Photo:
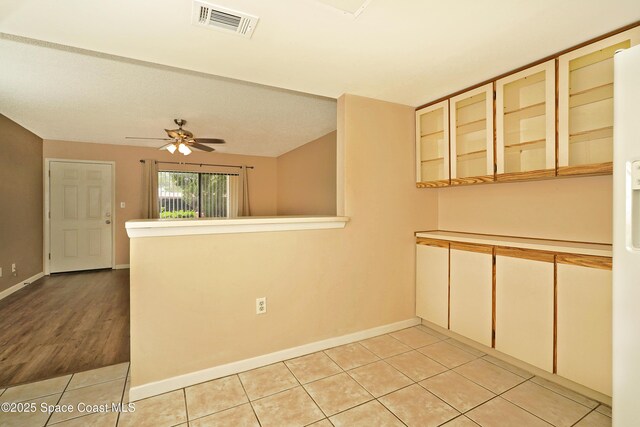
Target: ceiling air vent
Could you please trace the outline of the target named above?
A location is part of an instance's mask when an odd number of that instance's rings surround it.
[[[251,15],[200,1],[194,1],[193,6],[192,24],[199,26],[235,34],[250,38],[257,24],[259,18]]]

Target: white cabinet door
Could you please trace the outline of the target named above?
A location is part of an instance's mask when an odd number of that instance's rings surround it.
[[[497,180],[509,178],[502,174],[519,174],[536,171],[538,173],[522,175],[526,177],[551,176],[555,175],[555,61],[551,60],[496,81],[496,142]]]
[[[493,147],[493,83],[485,85],[454,97],[450,99],[451,174],[452,184],[483,182],[493,182],[494,170]]]
[[[553,372],[554,282],[554,255],[540,256],[539,260],[519,258],[507,255],[514,250],[497,248],[496,253],[496,332],[495,349],[550,372]]]
[[[464,245],[456,243],[451,243],[450,258],[450,330],[487,346],[491,346],[492,326],[492,302],[493,248],[489,246]]]
[[[449,184],[449,119],[448,100],[426,107],[416,112],[416,177],[420,187],[434,187],[445,186]]]
[[[416,245],[416,315],[422,318],[438,325],[444,328],[448,328],[448,295],[449,255],[448,242],[440,244],[420,244]]]
[[[585,173],[610,173],[613,154],[613,54],[620,49],[625,49],[640,43],[640,26],[583,47],[560,56],[558,62],[558,112],[559,116],[558,127],[558,175],[569,175]]]
[[[564,264],[560,255],[557,268],[558,304],[557,344],[557,374],[610,396],[612,392],[612,275],[610,269],[606,269]]]

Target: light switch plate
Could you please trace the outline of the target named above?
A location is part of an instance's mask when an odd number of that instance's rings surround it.
[[[120,202],[120,208],[125,208],[125,202]]]

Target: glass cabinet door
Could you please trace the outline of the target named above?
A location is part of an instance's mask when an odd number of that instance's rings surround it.
[[[444,101],[424,108],[416,112],[416,176],[419,187],[433,187],[449,185],[449,154],[448,101]]]
[[[497,180],[506,180],[531,178],[555,175],[555,60],[551,60],[496,81],[496,140]]]
[[[451,184],[488,182],[493,181],[494,168],[493,147],[493,84],[491,83],[456,96],[450,99],[451,157]]]
[[[625,49],[637,44],[640,37],[640,28],[635,28],[568,53],[559,57],[559,114],[558,175],[566,175],[603,173],[612,173],[613,148],[613,54],[620,49]]]

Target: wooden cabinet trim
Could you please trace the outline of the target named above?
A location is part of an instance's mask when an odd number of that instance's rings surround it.
[[[612,270],[612,257],[603,257],[590,255],[568,254],[557,254],[557,263],[562,264],[579,266],[593,268],[608,270]]]
[[[503,256],[508,257],[525,259],[544,262],[554,263],[555,259],[555,252],[542,251],[538,250],[519,248],[496,246],[496,256]]]
[[[497,174],[496,179],[497,182],[506,182],[522,180],[535,180],[539,179],[552,178],[556,176],[556,171],[553,169],[547,169],[545,170],[539,170],[523,172],[516,172]]]
[[[557,266],[557,255],[554,264],[554,269],[553,292],[553,349],[552,372],[553,374],[557,374],[557,351],[558,343],[557,339],[558,333],[558,289]]]
[[[479,184],[488,183],[494,182],[494,175],[487,175],[485,176],[468,177],[462,178],[453,178],[450,180],[452,186],[459,185]]]
[[[490,245],[478,244],[472,243],[450,242],[450,246],[449,246],[451,250],[456,250],[481,253],[488,254],[492,255],[494,246]]]
[[[416,185],[417,188],[433,188],[449,186],[450,185],[450,181],[451,180],[448,179],[444,180],[431,181],[421,182],[417,182]]]
[[[441,240],[422,238],[417,238],[416,240],[416,244],[443,248],[449,248],[450,242]]]
[[[559,166],[557,172],[558,176],[588,175],[601,175],[612,174],[613,168],[613,162],[605,162],[607,163],[591,164],[587,165],[571,166]]]

